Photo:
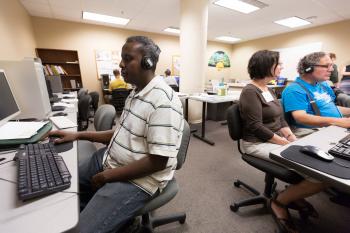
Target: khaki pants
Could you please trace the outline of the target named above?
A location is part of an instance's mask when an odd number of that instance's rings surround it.
[[[276,144],[268,142],[250,142],[242,140],[242,148],[245,153],[259,158],[264,159],[270,162],[273,162],[282,166],[284,166],[284,165],[280,163],[269,158],[270,151],[281,147],[281,145]],[[315,132],[315,129],[299,128],[295,130],[293,130],[293,132],[297,138],[301,138]],[[312,182],[320,182],[308,176],[297,171],[294,171],[297,173]]]

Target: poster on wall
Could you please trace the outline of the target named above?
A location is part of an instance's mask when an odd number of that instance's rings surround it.
[[[95,50],[95,55],[97,71],[97,75],[98,79],[101,79],[101,75],[103,74],[107,74],[111,77],[113,77],[113,70],[115,69],[119,69],[119,64],[121,60],[121,56],[120,51],[116,50]]]
[[[175,76],[180,76],[180,56],[178,55],[173,55],[172,58],[172,75]]]
[[[217,64],[219,63],[224,67],[222,68],[226,68],[230,67],[230,60],[228,55],[223,51],[216,51],[210,58],[208,62],[208,66],[213,67],[217,67]]]

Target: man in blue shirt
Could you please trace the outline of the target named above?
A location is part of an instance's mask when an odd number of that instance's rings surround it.
[[[329,79],[332,70],[333,70],[332,61],[326,53],[322,52],[316,52],[307,55],[300,60],[298,66],[298,72],[300,75],[295,82],[286,87],[282,94],[283,105],[285,112],[290,113],[292,117],[292,122],[296,127],[307,128],[320,127],[332,125],[335,125],[346,128],[350,128],[350,119],[342,115],[350,115],[350,108],[341,107],[336,105],[335,101],[336,97],[333,91],[325,81]]]

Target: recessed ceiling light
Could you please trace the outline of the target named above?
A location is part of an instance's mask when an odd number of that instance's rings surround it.
[[[247,14],[255,11],[260,9],[259,7],[255,6],[239,0],[219,0],[213,3],[215,4],[224,7],[241,12]]]
[[[241,40],[240,38],[237,38],[229,36],[219,36],[221,37],[216,37],[217,41],[218,40],[229,42],[235,42]]]
[[[169,27],[163,30],[166,32],[167,32],[179,34],[180,32],[181,31],[177,28],[171,27]]]
[[[307,25],[312,23],[310,22],[305,20],[298,17],[289,17],[291,18],[281,19],[283,20],[274,21],[274,23],[282,25],[288,27],[293,28],[302,26]]]
[[[123,18],[111,16],[100,14],[88,12],[83,11],[83,19],[88,20],[90,20],[95,21],[108,23],[121,25],[125,25],[131,20],[129,19]]]

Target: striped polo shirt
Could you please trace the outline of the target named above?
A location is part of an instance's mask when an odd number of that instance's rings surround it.
[[[168,157],[168,162],[165,169],[142,178],[132,180],[131,182],[150,194],[154,194],[158,189],[162,190],[173,177],[177,162],[177,154],[180,146],[184,124],[183,111],[181,102],[173,90],[166,84],[161,76],[157,76],[152,79],[145,88],[139,91],[133,90],[128,97],[125,103],[125,107],[111,141],[106,151],[104,163],[105,167],[114,168],[124,166],[141,159],[149,154]]]

